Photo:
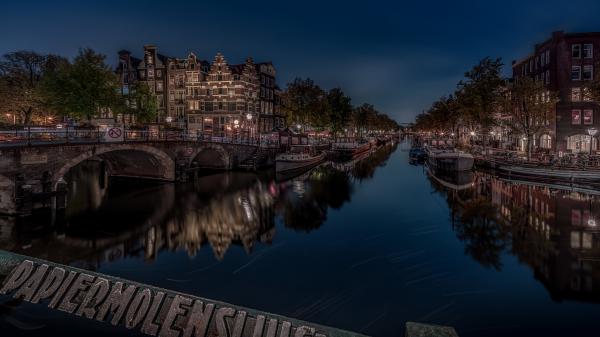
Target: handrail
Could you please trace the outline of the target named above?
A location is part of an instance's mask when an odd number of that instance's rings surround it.
[[[267,148],[280,146],[278,142],[269,142],[255,138],[239,137],[219,137],[189,133],[185,131],[164,130],[156,131],[143,130],[121,129],[123,133],[114,139],[106,138],[108,130],[103,130],[99,128],[93,129],[88,129],[66,128],[61,129],[39,128],[28,127],[24,129],[14,130],[0,131],[0,148],[5,147],[23,147],[44,145],[79,144],[127,143],[152,142],[179,142],[177,141],[212,143],[217,143],[237,145],[246,145],[263,147]]]

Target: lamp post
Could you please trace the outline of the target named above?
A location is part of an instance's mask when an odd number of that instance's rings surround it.
[[[598,129],[597,129],[593,127],[588,129],[587,128],[587,132],[590,137],[590,147],[589,154],[591,155],[592,153],[593,137],[598,133]]]
[[[247,121],[248,125],[248,141],[250,144],[250,140],[252,136],[251,133],[251,122],[253,117],[251,113],[248,113],[246,116]]]

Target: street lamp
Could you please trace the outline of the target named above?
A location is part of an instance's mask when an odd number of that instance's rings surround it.
[[[10,119],[11,115],[13,119],[13,125],[16,125],[16,115],[14,114],[6,113],[7,118]]]
[[[591,156],[592,152],[593,138],[598,132],[598,129],[597,129],[593,127],[588,129],[587,130],[588,135],[589,133],[590,139],[590,150],[589,152]]]
[[[251,133],[251,122],[253,117],[251,113],[248,113],[246,116],[246,118],[248,122],[248,140],[250,143]]]

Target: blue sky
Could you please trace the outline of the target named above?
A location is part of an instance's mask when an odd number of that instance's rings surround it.
[[[278,83],[283,87],[295,77],[310,77],[325,88],[340,86],[352,97],[354,104],[371,103],[400,122],[408,122],[435,99],[453,91],[465,71],[484,56],[503,57],[508,76],[512,59],[523,57],[532,50],[534,43],[544,41],[554,30],[577,31],[600,31],[600,2],[576,0],[566,1],[413,1],[407,4],[396,1],[253,1],[43,1],[3,2],[0,13],[0,53],[23,49],[72,56],[82,47],[91,47],[107,55],[109,62],[115,63],[117,50],[128,49],[140,56],[143,44],[153,43],[163,54],[183,57],[191,50],[204,59],[212,60],[216,52],[222,52],[230,63],[241,63],[248,55],[259,61],[271,60],[278,68]]]

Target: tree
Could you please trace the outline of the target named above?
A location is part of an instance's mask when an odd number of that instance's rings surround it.
[[[155,122],[158,111],[158,103],[156,97],[152,92],[151,89],[147,83],[139,81],[130,86],[130,94],[124,97],[126,108],[125,112],[134,116],[137,123]]]
[[[105,56],[97,53],[91,49],[82,49],[72,63],[63,64],[45,78],[42,86],[46,103],[62,115],[77,119],[84,118],[88,120],[102,112],[113,109],[118,110],[122,108],[122,98],[118,93],[119,84],[116,76],[108,65],[104,62]]]
[[[293,125],[298,124],[312,124],[315,126],[325,126],[327,121],[324,112],[326,109],[326,103],[324,99],[325,94],[322,89],[318,86],[309,78],[305,79],[296,78],[293,82],[288,84],[286,91],[283,94],[284,103],[282,108],[286,114],[288,123]]]
[[[338,132],[342,131],[348,124],[352,111],[351,99],[344,95],[343,91],[339,88],[334,88],[329,91],[327,95],[328,109],[328,113],[330,125],[329,125],[332,132],[335,137]]]
[[[521,77],[512,84],[510,91],[505,97],[504,107],[506,114],[510,117],[507,122],[510,129],[516,134],[525,137],[527,144],[527,158],[530,160],[533,142],[533,137],[546,129],[553,122],[554,116],[552,110],[559,99],[557,93],[549,91],[546,89],[542,81],[537,81],[529,77]]]
[[[1,108],[3,113],[9,113],[19,115],[20,119],[23,124],[30,124],[34,114],[38,114],[49,113],[44,104],[43,98],[40,91],[42,81],[48,73],[52,71],[58,66],[66,61],[64,58],[53,55],[42,55],[32,51],[18,51],[3,55],[0,61],[0,97],[2,104]]]
[[[373,105],[365,103],[360,106],[353,109],[351,119],[352,125],[357,131],[358,129],[359,136],[363,136],[364,131],[368,130],[369,115],[375,111]]]
[[[465,73],[466,80],[459,82],[457,95],[460,108],[467,119],[472,123],[480,127],[483,138],[484,148],[486,141],[486,136],[495,122],[494,116],[497,111],[502,99],[502,89],[506,83],[500,76],[503,64],[500,58],[494,59],[487,57],[482,60],[469,71]]]

